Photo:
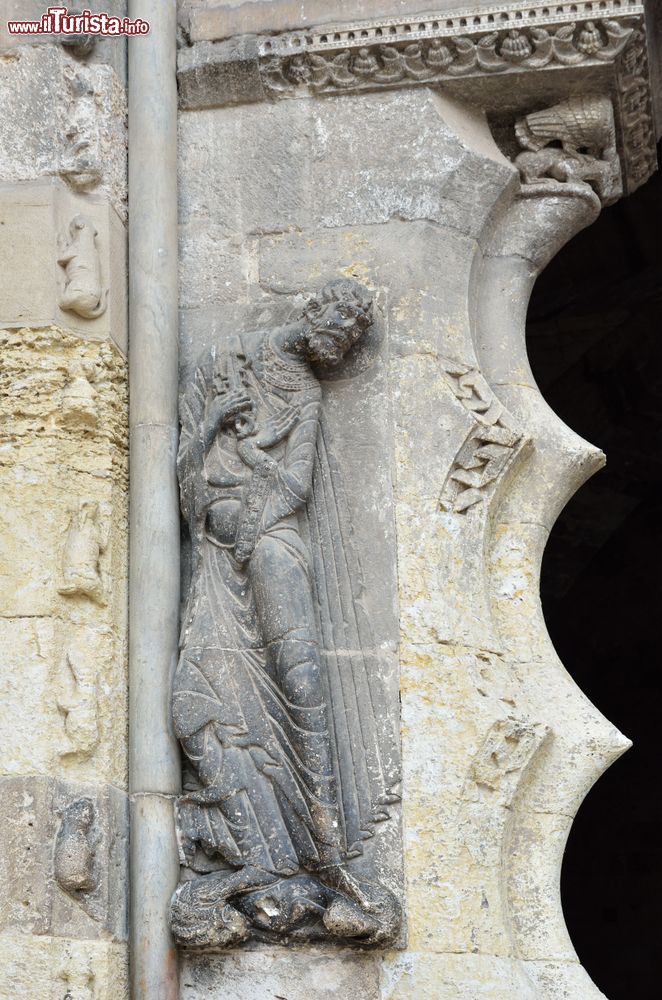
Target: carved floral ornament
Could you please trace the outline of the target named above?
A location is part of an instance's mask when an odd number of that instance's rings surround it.
[[[285,57],[274,57],[262,67],[265,86],[276,93],[305,83],[318,93],[339,89],[351,89],[371,84],[396,84],[405,80],[432,82],[443,78],[478,73],[501,73],[518,68],[541,69],[552,65],[575,66],[594,60],[612,62],[622,53],[634,29],[610,19],[572,23],[549,30],[545,28],[512,28],[505,31],[493,31],[476,39],[466,36],[445,39],[434,38],[411,42],[378,43],[372,47],[344,48],[338,53],[324,54],[312,51]]]

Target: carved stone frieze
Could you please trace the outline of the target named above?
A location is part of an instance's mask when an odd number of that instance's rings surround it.
[[[453,393],[474,419],[474,426],[455,457],[441,492],[440,505],[444,510],[462,514],[487,498],[498,480],[503,475],[525,442],[524,436],[495,395],[479,371],[467,365],[444,359],[442,365]]]
[[[291,52],[295,46],[295,54],[271,55],[274,42],[264,42],[261,47],[263,79],[268,92],[277,95],[304,84],[316,93],[365,89],[369,87],[401,85],[407,82],[432,84],[450,77],[542,69],[552,66],[588,65],[593,61],[612,62],[623,52],[634,29],[617,21],[604,18],[598,21],[575,22],[553,27],[510,27],[474,37],[470,34],[458,36],[435,21],[423,30],[413,31],[408,25],[400,26],[392,33],[383,29],[325,33],[300,53],[291,38],[282,42],[282,50]],[[340,52],[333,51],[341,41],[346,45]],[[357,34],[364,42],[356,47]]]
[[[181,405],[182,428],[178,462],[182,507],[191,534],[193,571],[172,700],[174,727],[184,753],[184,790],[176,809],[184,877],[171,902],[171,925],[180,945],[190,948],[228,947],[254,937],[265,941],[343,939],[377,946],[397,937],[401,919],[399,902],[368,865],[354,865],[398,798],[393,749],[381,735],[370,629],[357,602],[362,573],[342,518],[343,493],[323,412],[319,371],[339,366],[373,322],[371,293],[351,279],[328,282],[295,322],[233,337],[204,360],[190,378]]]

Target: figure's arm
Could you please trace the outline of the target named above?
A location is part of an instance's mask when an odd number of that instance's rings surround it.
[[[289,435],[284,456],[277,469],[273,488],[266,505],[263,518],[263,528],[267,529],[280,520],[302,508],[307,501],[311,488],[321,405],[319,400],[315,399],[304,404],[301,409],[298,421]]]

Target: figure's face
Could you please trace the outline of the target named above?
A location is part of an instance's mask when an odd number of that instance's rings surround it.
[[[360,330],[357,320],[357,306],[351,302],[341,301],[335,301],[327,303],[311,305],[309,312],[312,328],[308,338],[308,357],[312,362],[332,366],[338,365],[346,353],[360,337]]]

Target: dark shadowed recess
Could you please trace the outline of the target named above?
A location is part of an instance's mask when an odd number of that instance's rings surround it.
[[[594,704],[635,744],[596,784],[582,806],[570,834],[562,875],[562,895],[567,925],[582,963],[609,1000],[659,1000],[662,929],[662,683],[661,491],[662,469],[662,182],[659,173],[632,196],[604,210],[600,218],[565,247],[539,279],[532,298],[528,320],[528,347],[532,369],[545,399],[568,425],[607,453],[607,465],[582,488],[558,519],[544,557],[541,588],[546,622],[557,651],[571,675]]]

